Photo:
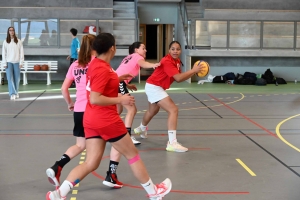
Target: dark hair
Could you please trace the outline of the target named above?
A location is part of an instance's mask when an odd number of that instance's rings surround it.
[[[105,53],[113,46],[115,46],[115,39],[113,35],[109,33],[100,33],[95,39],[92,46],[93,50],[95,50],[96,51],[98,55]]]
[[[181,44],[177,41],[172,41],[169,45],[169,50],[173,44],[176,43],[180,46],[181,49]]]
[[[144,43],[140,42],[134,42],[133,44],[129,46],[129,54],[130,54],[134,53],[135,49],[140,47],[141,45],[142,44]]]
[[[18,39],[16,35],[14,27],[10,27],[7,29],[7,33],[6,42],[9,43],[11,42],[11,38],[9,33],[9,29],[13,28],[14,32],[14,36],[12,37],[14,37],[13,41],[17,44],[18,43]]]
[[[70,31],[74,37],[75,36],[76,36],[78,31],[76,30],[78,29],[72,28],[71,27]]]
[[[80,47],[80,49],[78,57],[78,63],[81,67],[85,68],[87,64],[91,61],[92,51],[92,45],[96,37],[96,36],[91,34],[87,34],[82,37],[82,41]]]

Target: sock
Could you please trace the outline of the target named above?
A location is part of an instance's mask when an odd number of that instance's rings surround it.
[[[149,181],[143,184],[141,184],[146,191],[149,195],[154,194],[156,194],[156,187],[153,183],[150,177]]]
[[[114,161],[110,160],[109,167],[109,171],[112,175],[112,173],[116,173],[116,172],[119,162]]]
[[[55,162],[62,168],[70,161],[70,157],[68,155],[64,154],[63,154],[59,161]]]
[[[127,131],[131,137],[131,127],[126,127]]]
[[[172,143],[177,141],[176,134],[176,130],[168,130],[169,142]]]
[[[147,127],[148,126],[144,126],[141,122],[140,127],[142,130],[143,131],[145,131]]]
[[[59,190],[61,197],[65,197],[70,191],[71,189],[72,191],[73,186],[74,185],[70,182],[66,180],[65,180],[61,186],[60,185]]]

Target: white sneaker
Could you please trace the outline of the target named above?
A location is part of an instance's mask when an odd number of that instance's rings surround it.
[[[145,130],[142,130],[142,128],[140,126],[134,129],[135,134],[140,135],[140,137],[146,139],[147,138],[147,134],[148,126],[147,127]]]
[[[138,145],[142,143],[138,141],[137,141],[135,137],[133,136],[131,136],[131,139],[134,145]]]
[[[19,94],[17,93],[15,97],[17,99],[19,99]]]
[[[16,94],[15,96],[14,94],[10,96],[10,100],[15,100],[16,98]]]
[[[161,183],[156,185],[156,194],[148,195],[148,198],[151,200],[162,200],[163,197],[170,192],[172,187],[172,183],[170,179],[168,178],[167,178]]]
[[[61,197],[60,192],[59,194],[59,190],[54,190],[56,191],[51,191],[53,192],[49,191],[46,195],[46,200],[64,200],[67,198],[65,197]]]
[[[175,141],[171,143],[168,141],[166,150],[172,152],[184,152],[188,151],[188,148],[184,147],[179,143],[176,141]]]

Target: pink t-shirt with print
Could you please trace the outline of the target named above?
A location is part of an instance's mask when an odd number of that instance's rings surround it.
[[[118,76],[120,76],[126,74],[130,74],[134,76],[137,76],[139,74],[140,66],[138,65],[138,61],[142,59],[144,60],[144,58],[140,55],[138,53],[134,53],[125,57],[122,61],[120,65],[117,69],[116,72]],[[126,83],[128,83],[131,79],[129,80],[125,80]]]
[[[67,73],[66,78],[67,78],[74,81],[76,85],[76,100],[74,106],[74,112],[84,112],[86,107],[87,102],[86,91],[86,75],[88,67],[88,64],[85,68],[78,66],[78,61],[76,61],[72,63]]]

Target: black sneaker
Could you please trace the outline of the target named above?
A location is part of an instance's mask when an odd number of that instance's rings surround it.
[[[117,176],[115,173],[111,173],[108,171],[107,170],[107,175],[104,181],[103,180],[103,184],[109,187],[113,188],[118,189],[123,187],[123,183],[118,181]]]
[[[60,177],[62,168],[55,163],[54,165],[46,170],[46,173],[48,177],[49,182],[57,188],[60,186]]]

